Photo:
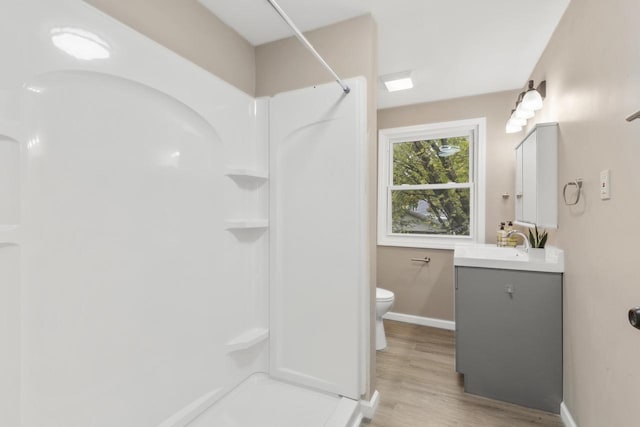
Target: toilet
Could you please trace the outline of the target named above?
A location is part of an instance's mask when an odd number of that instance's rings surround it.
[[[383,316],[392,308],[394,301],[394,293],[388,290],[381,288],[376,288],[376,350],[382,350],[386,348],[387,344],[383,321]]]

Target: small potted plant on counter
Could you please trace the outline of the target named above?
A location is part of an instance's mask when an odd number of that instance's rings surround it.
[[[536,224],[533,229],[529,229],[529,242],[530,244],[529,255],[531,259],[536,259],[545,260],[545,245],[547,241],[548,236],[548,232],[543,230],[538,229]]]

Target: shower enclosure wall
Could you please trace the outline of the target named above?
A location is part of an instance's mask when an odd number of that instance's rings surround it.
[[[357,424],[356,401],[367,391],[369,310],[366,222],[365,81],[360,78],[347,80],[352,90],[348,95],[335,85],[323,85],[256,100],[82,2],[74,0],[6,0],[0,19],[0,49],[4,60],[0,72],[0,378],[0,426],[122,426],[235,425],[230,411],[249,412],[267,391],[272,405],[287,404],[277,396],[309,395],[311,404],[327,409],[316,414],[317,426]],[[211,407],[210,423],[195,418]]]

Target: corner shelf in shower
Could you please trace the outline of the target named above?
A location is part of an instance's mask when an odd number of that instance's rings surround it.
[[[268,180],[268,173],[266,172],[251,169],[241,168],[228,168],[225,175],[233,179],[239,179],[260,181],[264,181]]]
[[[227,230],[252,229],[264,229],[268,228],[269,224],[268,219],[233,219],[225,221]]]
[[[269,330],[265,328],[253,328],[244,332],[230,341],[226,343],[227,351],[229,353],[235,352],[241,350],[245,350],[257,345],[268,338],[269,334]]]

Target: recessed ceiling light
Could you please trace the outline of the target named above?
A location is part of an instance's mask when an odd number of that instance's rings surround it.
[[[388,91],[391,92],[410,89],[413,88],[413,83],[410,77],[404,78],[384,82],[385,85]]]
[[[382,76],[380,78],[387,90],[387,91],[392,92],[410,89],[414,87],[413,82],[411,78],[411,71],[406,71],[408,72],[396,73]]]

